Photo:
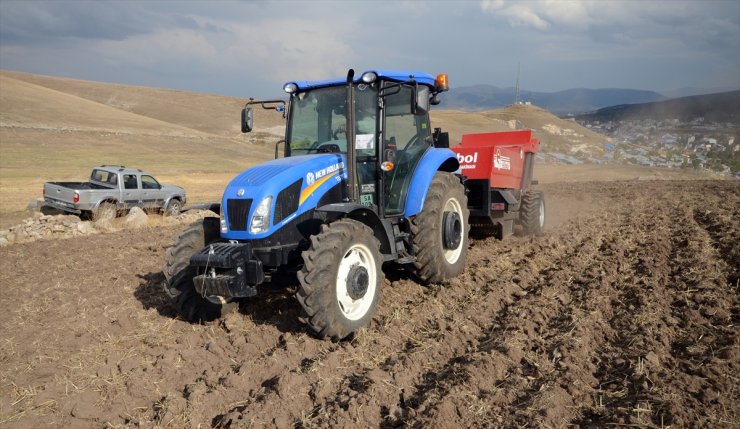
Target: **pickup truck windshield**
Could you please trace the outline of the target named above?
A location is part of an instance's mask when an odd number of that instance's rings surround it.
[[[91,182],[97,182],[109,185],[113,187],[117,186],[117,174],[112,172],[107,171],[98,169],[94,169],[91,174],[90,178]]]
[[[346,152],[346,127],[345,104],[346,89],[343,85],[335,87],[319,88],[299,93],[293,96],[291,110],[288,144],[291,156],[320,153]],[[361,151],[366,151],[368,156],[374,154],[376,145],[376,119],[378,115],[377,90],[363,83],[355,85],[356,113],[356,150]]]

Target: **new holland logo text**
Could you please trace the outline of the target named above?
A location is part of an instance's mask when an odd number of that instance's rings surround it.
[[[302,190],[299,202],[300,205],[320,186],[333,176],[337,177],[339,181],[343,175],[341,173],[344,168],[344,162],[340,162],[313,172],[308,172],[306,175],[306,187]]]
[[[317,180],[327,175],[335,172],[339,170],[344,168],[344,163],[340,162],[327,167],[316,171],[312,173],[312,172],[307,173],[306,177],[306,181],[309,186],[313,184]]]

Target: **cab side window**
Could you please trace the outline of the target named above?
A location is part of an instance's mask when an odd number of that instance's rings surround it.
[[[136,189],[138,188],[137,179],[135,175],[131,174],[123,175],[124,179],[124,188],[127,189]]]
[[[160,187],[159,183],[152,176],[144,175],[141,178],[142,185],[142,189],[159,189]]]

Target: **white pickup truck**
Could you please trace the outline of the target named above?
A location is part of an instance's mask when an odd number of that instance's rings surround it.
[[[114,219],[119,212],[124,212],[133,207],[140,207],[144,209],[158,209],[163,211],[165,215],[177,215],[187,200],[184,188],[171,185],[161,184],[150,174],[141,170],[119,166],[103,165],[92,170],[89,182],[45,182],[44,187],[44,205],[94,219]]]

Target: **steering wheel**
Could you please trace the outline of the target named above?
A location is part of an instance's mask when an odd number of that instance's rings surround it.
[[[337,153],[341,151],[339,145],[330,143],[328,144],[324,144],[318,147],[317,150],[318,153]]]

